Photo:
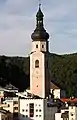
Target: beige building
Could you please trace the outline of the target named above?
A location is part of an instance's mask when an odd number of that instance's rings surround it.
[[[7,111],[3,109],[0,109],[0,120],[12,120],[10,112]]]
[[[15,97],[11,98],[6,98],[5,101],[4,100],[2,104],[0,104],[0,107],[4,109],[5,110],[9,111],[11,114],[11,118],[13,119],[14,118],[18,118],[19,105],[18,102],[18,97]]]

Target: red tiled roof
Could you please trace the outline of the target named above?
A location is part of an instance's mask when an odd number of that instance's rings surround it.
[[[77,103],[77,98],[62,98],[60,99],[62,102],[66,102]]]

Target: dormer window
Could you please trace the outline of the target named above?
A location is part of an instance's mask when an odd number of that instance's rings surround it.
[[[38,48],[38,45],[36,45],[36,48]]]
[[[35,63],[35,68],[38,68],[39,66],[39,60],[36,60]]]

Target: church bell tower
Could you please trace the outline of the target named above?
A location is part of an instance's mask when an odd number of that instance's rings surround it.
[[[36,15],[36,28],[32,34],[31,36],[32,40],[32,50],[30,56],[30,89],[31,93],[32,93],[42,98],[46,98],[49,94],[50,86],[49,76],[48,61],[48,55],[49,51],[48,47],[49,49],[48,43],[49,35],[44,28],[43,19],[44,16],[41,10],[40,6],[39,5],[39,9]]]

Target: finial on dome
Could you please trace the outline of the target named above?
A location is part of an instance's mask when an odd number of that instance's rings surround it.
[[[41,0],[39,0],[39,9],[41,6]]]

